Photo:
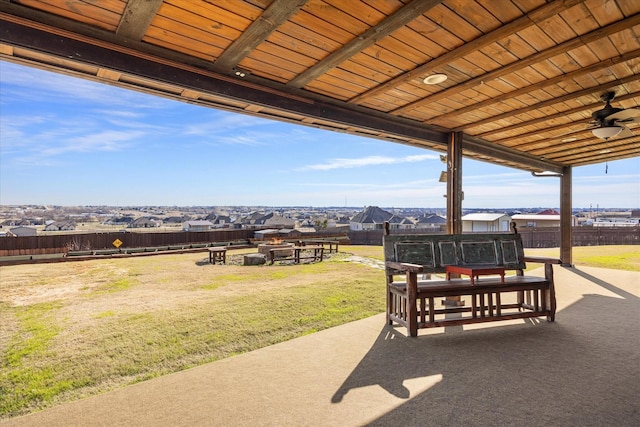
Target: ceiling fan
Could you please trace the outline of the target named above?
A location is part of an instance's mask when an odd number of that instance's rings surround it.
[[[595,136],[606,140],[613,137],[620,137],[625,138],[633,136],[632,131],[624,125],[628,123],[640,123],[640,109],[625,109],[612,107],[610,103],[615,97],[615,92],[606,92],[601,95],[601,100],[606,103],[604,108],[592,113],[593,122],[590,124],[594,127],[590,128]]]

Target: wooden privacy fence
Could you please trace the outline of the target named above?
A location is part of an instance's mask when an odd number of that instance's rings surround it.
[[[156,247],[198,244],[215,242],[228,243],[248,243],[254,234],[254,230],[217,230],[213,231],[193,232],[138,233],[130,232],[91,233],[85,234],[67,234],[34,236],[8,237],[0,238],[0,256],[52,254],[59,253],[66,253],[70,251],[87,251],[118,248],[123,249],[131,248]]]
[[[53,254],[74,251],[88,251],[115,248],[114,242],[121,241],[120,248],[125,249],[130,248],[155,247],[209,243],[249,243],[253,241],[255,230],[214,230],[199,232],[183,232],[147,233],[121,232],[78,234],[67,234],[0,238],[0,256]],[[573,231],[573,246],[622,245],[640,245],[640,227],[601,228],[597,227],[575,227]],[[524,247],[529,248],[560,247],[560,228],[522,228],[518,230],[522,236]],[[370,231],[350,231],[346,233],[351,245],[382,245],[382,230],[372,230]],[[402,230],[402,234],[425,234],[424,230]],[[317,233],[314,237],[321,236]]]
[[[186,231],[174,232],[147,232],[143,233],[129,232],[88,233],[84,234],[66,234],[8,237],[0,238],[0,257],[7,256],[61,254],[110,250],[116,249],[126,253],[133,248],[182,249],[189,249],[191,244],[195,248],[210,244],[221,245],[251,245],[263,239],[255,239],[255,229],[226,230],[226,229],[197,232]],[[284,236],[278,235],[273,237],[289,240],[322,239],[340,240],[344,243],[348,243],[345,232],[337,232],[333,233],[325,231],[309,235]]]

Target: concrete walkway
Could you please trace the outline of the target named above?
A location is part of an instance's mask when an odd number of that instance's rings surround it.
[[[229,426],[241,423],[254,426],[461,426],[515,425],[638,426],[640,422],[640,273],[581,267],[575,268],[555,268],[559,309],[555,324],[540,320],[497,322],[488,325],[421,330],[418,338],[407,338],[403,329],[386,326],[382,314],[259,350],[56,407],[34,414],[2,421],[2,426]],[[532,273],[543,275],[540,268]]]

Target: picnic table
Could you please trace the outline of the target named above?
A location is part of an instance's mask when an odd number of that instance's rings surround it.
[[[209,263],[214,264],[218,262],[222,264],[226,264],[226,254],[227,248],[225,247],[212,247],[208,249],[209,253]]]

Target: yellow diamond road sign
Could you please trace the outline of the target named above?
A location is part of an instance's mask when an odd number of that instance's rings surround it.
[[[124,243],[121,240],[117,239],[111,244],[117,248],[118,248]]]

